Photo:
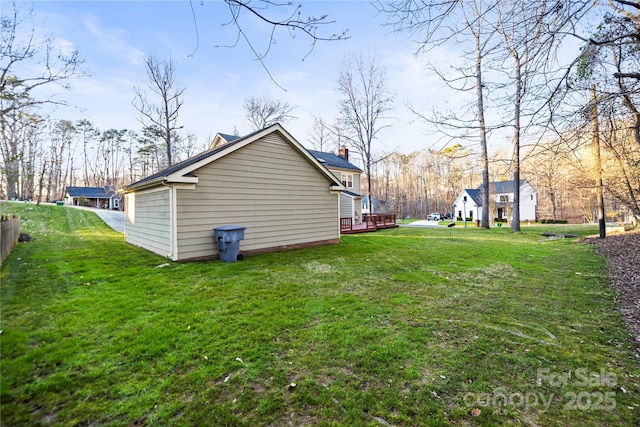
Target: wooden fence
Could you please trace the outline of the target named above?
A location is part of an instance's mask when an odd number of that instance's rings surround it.
[[[11,215],[3,215],[0,219],[1,238],[0,239],[0,266],[18,242],[20,231],[20,217]]]

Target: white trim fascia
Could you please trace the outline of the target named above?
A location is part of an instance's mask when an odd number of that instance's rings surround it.
[[[340,242],[341,240],[341,231],[340,202],[340,193],[338,193],[337,198],[337,237]]]
[[[177,183],[198,184],[199,180],[197,176],[184,176],[184,174],[183,174],[176,173],[168,175],[165,179],[165,181],[169,183]]]
[[[171,252],[170,256],[173,261],[177,261],[178,259],[177,227],[177,202],[176,185],[169,185],[170,193],[170,242]]]

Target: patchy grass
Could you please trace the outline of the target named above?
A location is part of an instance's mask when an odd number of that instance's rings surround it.
[[[344,237],[341,245],[245,257],[245,261],[229,265],[218,261],[170,265],[156,268],[167,260],[129,245],[92,213],[63,207],[5,203],[1,210],[21,215],[23,231],[34,235],[35,242],[18,244],[1,269],[1,393],[2,425],[312,425],[576,425],[591,426],[634,425],[640,416],[640,374],[627,329],[623,327],[608,282],[604,260],[589,246],[569,240],[545,240],[538,233],[555,230],[554,226],[525,228],[517,235],[508,230],[400,228]],[[561,226],[564,233],[589,234],[596,228]]]

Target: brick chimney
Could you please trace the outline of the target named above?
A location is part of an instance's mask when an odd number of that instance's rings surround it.
[[[341,146],[339,149],[339,156],[343,158],[347,161],[349,161],[349,153],[348,149],[344,146]]]

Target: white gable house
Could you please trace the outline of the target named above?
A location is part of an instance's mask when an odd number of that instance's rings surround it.
[[[490,220],[507,221],[512,221],[513,217],[514,189],[514,181],[503,181],[489,183],[490,202],[489,211]],[[453,214],[456,219],[461,220],[465,218],[469,221],[473,221],[481,219],[483,210],[482,201],[483,200],[481,187],[474,189],[464,189],[453,205]],[[534,187],[530,184],[528,180],[520,180],[520,221],[535,221],[537,217],[536,213],[537,209],[537,193]]]

